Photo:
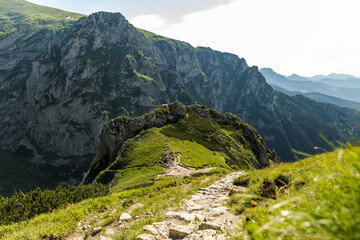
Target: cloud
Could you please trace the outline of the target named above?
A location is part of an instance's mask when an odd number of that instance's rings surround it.
[[[234,53],[244,58],[251,64],[259,65],[261,67],[271,67],[283,74],[299,73],[304,75],[325,74],[333,72],[342,72],[360,76],[360,70],[357,65],[360,61],[359,43],[360,39],[360,33],[357,29],[360,21],[360,16],[357,12],[360,7],[358,0],[235,0],[226,5],[220,5],[208,10],[195,12],[185,15],[183,21],[170,24],[165,17],[149,15],[139,16],[130,20],[135,26],[169,37],[186,41],[196,46],[209,46],[218,50]]]
[[[156,15],[165,18],[169,21],[181,21],[184,15],[197,11],[204,11],[220,5],[229,3],[232,0],[169,0],[120,0],[122,1],[114,0],[104,0],[100,1],[94,0],[75,0],[77,1],[69,0],[27,0],[30,2],[37,4],[58,8],[69,11],[85,14],[89,14],[100,11],[119,12],[126,16],[128,18],[133,18],[139,15]]]
[[[167,28],[169,27],[169,24],[167,20],[157,15],[140,15],[131,19],[131,22],[133,25],[141,27],[141,28],[146,30],[151,29],[151,31],[157,32]]]

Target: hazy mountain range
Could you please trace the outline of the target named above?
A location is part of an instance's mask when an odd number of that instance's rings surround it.
[[[269,84],[273,86],[273,88],[288,95],[292,95],[301,94],[319,102],[330,103],[343,107],[350,107],[359,110],[360,104],[360,78],[344,74],[331,74],[327,76],[319,75],[312,77],[302,77],[295,74],[286,77],[273,71],[271,68],[262,68],[260,71],[264,76]]]

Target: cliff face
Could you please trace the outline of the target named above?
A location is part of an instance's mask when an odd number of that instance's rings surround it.
[[[6,150],[27,152],[30,161],[55,165],[60,163],[77,168],[79,162],[90,161],[90,156],[96,152],[102,127],[109,119],[119,116],[139,116],[153,109],[160,104],[178,101],[188,105],[198,103],[222,112],[232,112],[259,130],[270,148],[274,148],[285,161],[294,159],[292,148],[311,153],[313,146],[327,147],[312,126],[321,126],[324,135],[331,140],[345,141],[349,135],[348,131],[359,118],[353,111],[325,106],[331,110],[318,114],[313,102],[304,99],[304,103],[276,92],[270,87],[256,67],[249,67],[244,60],[232,54],[215,51],[208,48],[194,48],[186,43],[159,36],[133,27],[121,14],[100,12],[82,18],[60,31],[45,29],[26,34],[27,38],[19,42],[17,32],[0,40],[0,60],[1,64],[0,85],[0,147]],[[288,116],[295,116],[301,120],[294,125],[294,121]],[[302,126],[302,122],[309,122],[311,126]],[[335,117],[330,117],[332,111],[336,112]],[[322,104],[316,107],[324,108]]]
[[[52,42],[58,43],[46,46],[46,51],[39,59],[37,54],[32,55],[31,66],[22,76],[18,76],[24,88],[16,94],[18,98],[4,99],[3,108],[17,106],[16,118],[8,126],[22,125],[10,132],[7,126],[5,136],[1,140],[2,147],[11,146],[24,136],[24,130],[42,151],[54,152],[60,156],[79,156],[95,152],[98,136],[103,125],[111,117],[122,115],[140,115],[154,108],[159,104],[178,100],[188,105],[198,102],[222,111],[233,110],[234,100],[239,95],[253,94],[263,88],[271,89],[263,80],[256,77],[257,68],[250,70],[245,61],[232,54],[225,54],[204,48],[196,49],[185,43],[168,39],[150,39],[156,36],[149,33],[143,34],[132,26],[120,14],[98,13],[81,19],[60,37],[53,36]],[[36,48],[45,47],[42,41],[36,43]]]

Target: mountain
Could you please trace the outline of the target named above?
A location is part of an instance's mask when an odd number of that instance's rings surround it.
[[[292,81],[309,81],[309,79],[305,77],[300,76],[296,74],[292,74],[292,75],[285,77],[288,79]]]
[[[324,75],[317,75],[312,77],[308,77],[309,80],[316,81],[323,79],[331,79],[344,80],[354,78],[358,78],[352,75],[346,74],[340,74],[332,73],[326,76]]]
[[[342,79],[324,78],[325,79],[321,79],[317,81],[322,82],[335,87],[345,87],[350,88],[348,87],[356,88],[360,89],[360,79],[358,78],[350,78],[342,80]]]
[[[360,111],[360,103],[356,102],[349,101],[334,97],[325,95],[320,93],[305,93],[301,95],[303,95],[309,98],[318,102],[327,103],[333,104],[341,107],[345,107],[354,109],[358,111]],[[282,92],[288,95],[290,95],[284,92]]]
[[[311,93],[318,93],[343,99],[349,101],[356,102],[360,103],[360,94],[359,96],[360,88],[360,80],[355,79],[341,80],[330,79],[326,78],[313,81],[308,78],[301,77],[294,74],[288,77],[286,77],[275,72],[269,68],[264,68],[260,70],[260,71],[271,85],[275,85],[284,89],[288,91],[299,92],[300,94]]]
[[[360,78],[351,75],[345,74],[339,74],[333,73],[326,76],[322,75],[318,75],[311,77],[302,77],[298,75],[294,74],[291,75],[287,77],[286,78],[293,81],[304,81],[321,82],[326,84],[329,85],[340,88],[360,88]]]
[[[266,77],[266,81],[272,86],[272,88],[289,96],[294,96],[298,94],[305,96],[309,98],[318,102],[325,103],[329,103],[342,107],[346,107],[354,109],[358,111],[360,111],[360,103],[356,102],[349,101],[339,98],[315,92],[306,92],[306,93],[298,91],[291,91],[284,88],[288,88],[292,89],[292,83],[285,76],[275,73],[272,69],[266,68],[264,68],[259,71]],[[280,86],[284,86],[285,87],[280,87]]]
[[[212,108],[222,113],[231,112],[256,128],[270,148],[274,148],[283,161],[293,161],[297,158],[291,149],[314,153],[314,146],[329,149],[328,145],[317,133],[321,133],[332,142],[344,142],[350,139],[360,118],[355,111],[344,109],[328,104],[320,104],[302,96],[289,97],[276,91],[267,83],[257,67],[249,67],[244,59],[229,53],[225,53],[202,47],[195,48],[187,43],[157,35],[134,27],[119,13],[109,13],[101,12],[69,21],[65,20],[72,14],[63,12],[58,15],[66,18],[54,21],[51,25],[61,23],[59,28],[48,28],[40,24],[33,28],[20,24],[16,25],[22,18],[9,22],[8,26],[17,25],[18,29],[0,40],[0,60],[1,64],[0,87],[0,146],[14,161],[4,159],[8,162],[28,161],[38,171],[50,177],[51,181],[40,178],[47,184],[78,182],[82,179],[81,173],[86,171],[93,158],[97,148],[101,143],[98,137],[105,123],[119,116],[137,117],[154,109],[159,105],[179,101],[186,105],[199,104]],[[43,23],[42,17],[32,13],[27,17]],[[17,1],[24,7],[39,7],[23,1]],[[12,165],[12,171],[24,171],[23,176],[29,176],[24,169],[17,169]],[[4,0],[0,0],[1,5],[10,3]]]
[[[241,169],[251,169],[264,167],[280,161],[275,153],[269,150],[261,137],[256,130],[236,116],[229,113],[223,115],[211,109],[198,105],[187,107],[180,103],[173,103],[159,106],[151,112],[135,119],[120,117],[112,120],[105,125],[100,136],[100,143],[97,153],[85,178],[83,183],[90,183],[94,181],[107,184],[116,179],[118,180],[129,174],[133,175],[136,172],[146,172],[152,177],[155,173],[159,174],[164,173],[163,167],[181,164],[185,167],[201,168],[208,167],[217,167]]]

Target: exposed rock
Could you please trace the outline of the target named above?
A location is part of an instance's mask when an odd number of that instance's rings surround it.
[[[203,210],[204,208],[204,206],[197,204],[193,201],[189,200],[185,200],[183,201],[183,205],[182,209],[186,209],[186,210],[191,212],[192,211],[196,211]]]
[[[112,239],[104,236],[100,236],[100,240],[112,240]]]
[[[106,228],[105,231],[105,235],[111,236],[115,234],[115,232],[113,228]]]
[[[202,222],[199,226],[199,230],[205,230],[210,229],[217,230],[221,230],[221,226],[217,224],[210,222]]]
[[[180,239],[184,238],[189,235],[193,232],[193,228],[189,226],[183,225],[177,225],[175,226],[170,228],[169,231],[169,237],[173,239]]]
[[[169,227],[173,226],[173,224],[169,222],[156,222],[151,224],[156,228],[157,232],[157,236],[161,237],[159,238],[162,239],[166,239],[169,235]]]
[[[183,239],[186,240],[223,240],[227,239],[225,235],[223,234],[216,234],[218,233],[214,230],[202,230],[204,231],[199,231],[190,235]]]
[[[136,240],[157,240],[157,239],[154,235],[148,234],[142,234],[138,236],[137,236]]]
[[[228,211],[228,208],[224,206],[219,206],[221,207],[217,207],[210,210],[212,216],[215,217],[216,217],[225,213]]]
[[[132,219],[132,216],[127,213],[123,213],[122,215],[121,213],[120,220],[121,221],[127,221]]]
[[[157,228],[153,225],[147,225],[143,227],[143,231],[148,232],[154,235],[158,235],[159,234]]]
[[[184,212],[167,212],[166,215],[166,219],[169,220],[174,220],[183,221],[189,223],[194,220],[195,220],[195,214],[188,213]]]
[[[98,228],[93,228],[91,231],[91,235],[94,236],[101,232],[102,231],[102,227],[96,227]]]

